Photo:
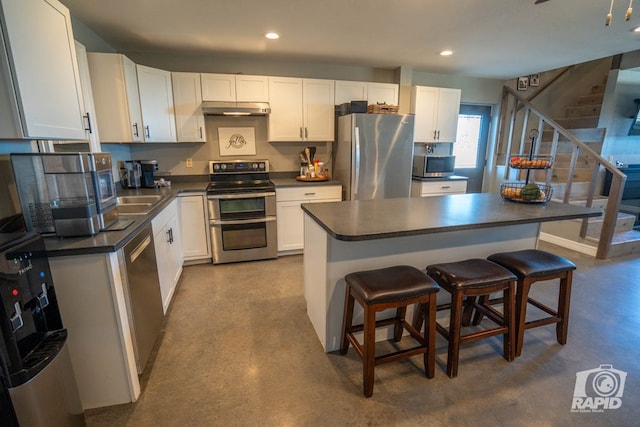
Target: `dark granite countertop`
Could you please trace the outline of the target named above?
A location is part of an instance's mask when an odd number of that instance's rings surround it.
[[[455,181],[468,180],[469,178],[465,176],[453,175],[446,177],[422,177],[412,176],[412,180],[416,181],[425,182],[446,181]]]
[[[276,188],[291,187],[319,186],[332,185],[342,185],[339,181],[335,180],[319,181],[309,181],[311,182],[299,181],[294,178],[269,178],[275,184]]]
[[[117,231],[102,231],[94,236],[59,238],[55,236],[45,237],[44,241],[48,256],[54,257],[61,256],[80,255],[115,252],[121,248],[141,231],[160,212],[178,195],[191,192],[204,192],[209,181],[198,180],[182,182],[176,182],[172,181],[172,186],[159,188],[122,189],[118,190],[118,196],[159,194],[164,196],[161,202],[156,205],[147,215],[122,215],[118,217],[135,221],[125,229]]]
[[[346,241],[357,241],[464,230],[476,229],[579,218],[602,216],[601,210],[550,201],[545,204],[533,204],[517,203],[504,200],[496,193],[472,193],[421,198],[417,197],[359,201],[351,201],[302,204],[302,209],[335,239]]]

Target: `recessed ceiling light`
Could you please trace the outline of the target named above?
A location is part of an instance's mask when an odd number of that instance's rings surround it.
[[[443,56],[449,56],[453,55],[454,52],[451,50],[444,50],[440,52],[440,55]]]
[[[268,32],[270,33],[266,33],[265,36],[266,38],[274,40],[279,38],[279,34],[278,34],[274,32]]]
[[[631,31],[636,32],[640,32],[640,27],[636,27]]]

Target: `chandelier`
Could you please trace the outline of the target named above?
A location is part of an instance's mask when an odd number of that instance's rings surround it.
[[[609,12],[606,17],[605,24],[605,26],[609,26],[611,24],[613,16],[612,13],[613,8],[615,0],[611,0],[611,3]],[[629,21],[631,17],[632,13],[632,1],[634,0],[630,0],[629,5],[624,15],[625,21]]]

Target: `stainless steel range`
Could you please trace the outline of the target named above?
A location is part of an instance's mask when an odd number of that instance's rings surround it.
[[[277,240],[275,186],[269,179],[269,164],[267,160],[234,160],[230,161],[209,161],[210,182],[207,191],[212,244],[213,264],[277,258]]]

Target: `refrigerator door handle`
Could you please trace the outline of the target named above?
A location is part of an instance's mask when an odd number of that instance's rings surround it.
[[[360,164],[360,134],[359,127],[354,127],[355,137],[355,161],[354,170],[355,178],[354,189],[353,193],[354,195],[358,194],[359,188],[359,178],[360,172],[359,174]]]

